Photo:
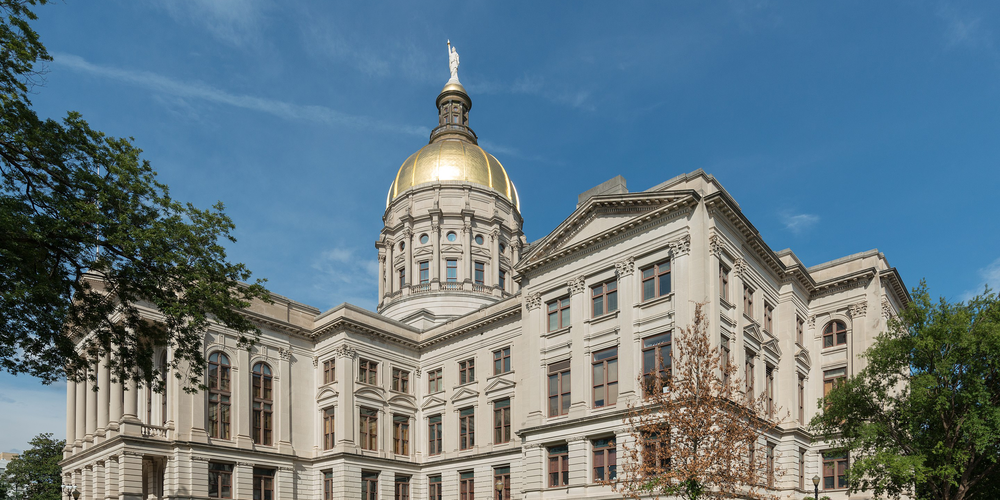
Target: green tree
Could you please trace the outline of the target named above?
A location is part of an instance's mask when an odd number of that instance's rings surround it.
[[[913,300],[864,355],[868,366],[831,391],[823,402],[826,409],[811,422],[816,431],[850,453],[848,480],[852,491],[871,491],[877,495],[898,498],[902,493],[913,492],[917,497],[942,500],[993,499],[1000,488],[1000,316],[1000,299],[988,290],[967,302],[950,303],[943,298],[933,303],[923,282],[913,293]]]
[[[269,300],[261,281],[243,285],[252,275],[244,265],[228,263],[222,242],[232,241],[233,222],[224,214],[221,202],[206,210],[174,200],[130,139],[109,137],[91,128],[78,113],[71,112],[61,121],[39,118],[32,109],[29,96],[41,79],[44,61],[52,60],[29,23],[37,17],[30,9],[47,0],[0,0],[0,211],[0,367],[12,373],[29,373],[49,383],[65,375],[76,381],[88,376],[86,369],[107,353],[116,379],[133,378],[157,385],[152,354],[157,347],[170,346],[173,350],[173,367],[188,361],[186,388],[198,388],[204,363],[201,345],[208,325],[214,320],[239,333],[242,346],[251,344],[259,330],[242,311],[255,299]],[[154,323],[140,312],[143,307],[156,308],[158,317]]]
[[[61,469],[59,462],[61,461],[65,440],[52,440],[53,433],[43,433],[33,438],[30,442],[31,447],[15,459],[10,461],[0,478],[0,482],[6,483],[8,492],[12,493],[16,490],[21,498],[36,500],[60,500],[61,492]]]

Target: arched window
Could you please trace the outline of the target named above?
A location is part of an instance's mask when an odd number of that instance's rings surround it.
[[[823,344],[824,348],[831,347],[838,345],[842,345],[846,344],[847,336],[846,324],[842,321],[836,320],[827,324],[824,329],[823,338]]]
[[[273,397],[273,381],[271,369],[267,364],[261,362],[254,365],[252,372],[252,384],[253,398],[252,405],[253,439],[256,444],[271,445],[273,440],[273,417],[272,413]]]
[[[210,354],[209,361],[208,377],[209,397],[208,420],[209,433],[212,438],[230,439],[231,416],[230,407],[231,394],[230,379],[230,373],[231,367],[229,358],[224,353],[217,352]]]
[[[161,356],[160,366],[161,370],[161,380],[162,384],[161,401],[161,423],[165,426],[168,420],[167,406],[168,390],[167,388],[168,376],[167,354],[165,350]]]

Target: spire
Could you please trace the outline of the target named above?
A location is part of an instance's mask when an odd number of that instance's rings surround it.
[[[473,103],[458,78],[459,56],[455,47],[448,41],[448,46],[450,78],[436,99],[436,105],[439,113],[439,125],[431,131],[429,143],[433,143],[443,140],[459,140],[477,144],[477,136],[469,126],[469,113]]]

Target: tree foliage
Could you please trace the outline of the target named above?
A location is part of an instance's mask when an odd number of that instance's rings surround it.
[[[712,346],[707,323],[700,304],[695,309],[693,324],[677,332],[672,339],[671,365],[666,370],[669,376],[642,375],[640,382],[644,389],[644,399],[630,403],[626,422],[632,439],[622,444],[624,459],[618,466],[618,479],[612,483],[618,492],[629,498],[654,498],[678,496],[692,500],[700,498],[724,498],[773,499],[778,497],[768,489],[767,449],[765,439],[782,422],[776,417],[782,410],[768,407],[767,396],[764,392],[755,397],[736,374],[736,368],[726,360],[720,349]],[[784,472],[775,464],[770,481],[777,482]]]
[[[227,262],[223,242],[232,241],[233,224],[220,203],[207,210],[174,200],[130,139],[109,137],[91,128],[79,114],[71,111],[61,121],[39,118],[32,109],[28,94],[40,78],[41,64],[51,59],[30,24],[36,0],[0,0],[0,177],[0,323],[0,367],[12,373],[29,373],[51,383],[65,375],[73,379],[94,378],[94,370],[85,370],[107,353],[115,378],[143,380],[156,385],[153,350],[168,345],[173,351],[172,366],[189,361],[187,388],[198,387],[204,360],[201,346],[207,326],[214,320],[239,333],[243,345],[252,344],[257,326],[240,311],[256,299],[269,300],[261,282],[243,285],[252,275],[244,265]]]
[[[941,500],[994,499],[1000,491],[1000,322],[1000,299],[988,290],[967,302],[950,303],[943,298],[933,303],[924,283],[913,292],[913,300],[864,354],[868,366],[829,393],[825,399],[826,409],[811,422],[815,430],[851,454],[848,481],[852,491],[871,491],[876,495],[897,498],[906,493]]]
[[[20,498],[26,498],[34,500],[60,500],[61,492],[61,469],[59,462],[61,461],[65,440],[52,440],[53,433],[43,433],[33,438],[30,442],[31,447],[18,457],[10,461],[0,478],[0,482],[5,483],[9,494],[16,490],[21,494]]]

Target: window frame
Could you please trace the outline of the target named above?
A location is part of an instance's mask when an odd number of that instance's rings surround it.
[[[719,268],[719,295],[721,299],[728,303],[730,300],[730,268],[724,264],[720,263]]]
[[[395,455],[410,456],[410,419],[407,415],[397,414],[393,414],[393,451]]]
[[[398,275],[400,289],[407,286],[406,277],[406,271],[405,267],[400,267],[398,270]]]
[[[252,439],[255,444],[273,446],[274,422],[273,410],[274,400],[273,376],[270,366],[262,361],[254,364],[251,376],[252,380],[251,389],[252,398],[251,411]]]
[[[333,449],[335,445],[335,430],[336,414],[335,407],[329,407],[322,410],[323,428],[323,447],[324,451]]]
[[[823,349],[836,347],[847,344],[847,327],[846,322],[839,320],[832,320],[825,325],[823,331]],[[837,326],[843,327],[841,329],[837,330]]]
[[[661,394],[666,382],[672,380],[672,331],[656,334],[641,339],[642,343],[641,357],[642,361],[642,389],[645,398],[652,395],[649,389],[654,389]],[[653,367],[647,367],[647,352],[653,352]],[[667,356],[663,356],[665,348]]]
[[[764,316],[763,321],[762,330],[769,333],[773,333],[773,315],[774,307],[768,302],[764,300]]]
[[[274,486],[276,474],[276,470],[267,468],[253,467],[253,494],[255,499],[266,500],[274,500]],[[269,497],[265,494],[270,493]]]
[[[410,387],[409,381],[410,371],[403,369],[404,368],[392,367],[392,377],[390,387],[390,389],[396,392],[404,393],[408,394]]]
[[[511,481],[510,466],[506,465],[507,466],[493,467],[493,486],[500,482],[503,484],[503,488],[499,490],[494,489],[494,500],[511,500],[511,489],[510,485]]]
[[[511,355],[511,346],[507,346],[493,351],[494,369],[494,375],[498,375],[512,372]]]
[[[798,380],[797,392],[798,408],[798,421],[800,425],[805,425],[805,377],[800,373],[797,378]]]
[[[217,462],[209,462],[208,469],[208,498],[233,498],[233,485],[232,480],[234,465]],[[228,495],[225,495],[223,488],[229,488]],[[212,489],[213,481],[216,485],[216,489],[213,493]]]
[[[549,488],[564,487],[569,485],[569,454],[567,445],[558,445],[547,448],[547,470],[548,479],[547,483]]]
[[[796,315],[796,341],[800,346],[804,346],[804,320],[800,317]]]
[[[443,391],[443,369],[439,367],[428,371],[428,393],[432,394]]]
[[[473,279],[474,284],[485,285],[485,262],[479,261],[475,261],[474,264],[474,281]]]
[[[823,398],[825,399],[831,391],[841,384],[845,382],[847,377],[847,369],[845,365],[844,367],[834,368],[830,368],[823,371]]]
[[[459,471],[459,500],[474,500],[475,486],[474,475],[474,471]]]
[[[371,451],[378,451],[378,418],[379,410],[377,409],[360,406],[359,411],[358,427],[359,433],[359,445],[362,450]]]
[[[748,284],[744,284],[743,314],[752,320],[755,320],[754,311],[754,296],[755,290]]]
[[[612,481],[616,479],[617,471],[617,451],[615,438],[604,438],[591,440],[592,456],[592,476],[591,480],[595,483],[600,483],[604,481]]]
[[[643,303],[672,293],[672,262],[670,258],[645,267],[640,270],[640,290]],[[667,287],[666,291],[662,290],[662,285],[665,279]],[[650,290],[647,290],[647,282],[652,282]],[[665,270],[661,269],[665,267]]]
[[[493,439],[493,444],[503,444],[508,443],[512,440],[511,411],[511,397],[496,399],[493,403],[493,424],[494,432]]]
[[[208,382],[209,388],[207,392],[208,405],[206,409],[209,431],[209,436],[215,439],[231,439],[232,413],[232,383],[231,379],[232,365],[228,355],[221,351],[215,351],[209,355]],[[217,417],[213,420],[213,414]]]
[[[846,477],[846,470],[849,465],[849,453],[840,453],[822,452],[822,465],[823,491],[834,490],[840,490],[848,488]],[[827,483],[833,483],[828,488]],[[827,475],[828,470],[833,474]],[[840,474],[841,470],[845,473]]]
[[[323,362],[323,385],[331,383],[336,382],[336,358],[332,358]]]
[[[378,385],[378,368],[379,362],[363,358],[360,358],[358,368],[358,382],[369,385]]]
[[[434,456],[442,454],[443,436],[443,414],[434,415],[428,416],[428,456]]]
[[[377,500],[378,496],[378,478],[379,474],[377,472],[365,471],[363,470],[361,474],[362,500]]]
[[[506,290],[506,271],[503,269],[498,269],[498,288],[504,291]]]
[[[458,282],[458,259],[446,259],[446,282]]]
[[[617,311],[619,307],[618,301],[617,278],[616,278],[594,285],[590,287],[591,295],[591,318],[597,318]],[[615,306],[611,306],[613,300]]]
[[[546,310],[547,332],[557,331],[569,327],[571,323],[571,303],[570,296],[565,296],[546,303]],[[555,324],[552,323],[555,319]]]
[[[571,367],[570,360],[565,360],[554,363],[548,365],[547,386],[548,408],[547,413],[550,418],[567,415],[571,401]],[[555,382],[555,387],[556,391],[553,395],[553,379]],[[555,402],[555,413],[553,413],[553,402]]]
[[[333,475],[332,471],[323,471],[323,500],[333,500]]]
[[[471,406],[459,409],[459,450],[469,450],[475,448],[475,406]]]
[[[745,371],[744,375],[745,381],[745,388],[747,393],[751,399],[755,399],[755,379],[754,375],[756,362],[755,361],[756,355],[750,351],[746,351],[745,360]]]
[[[443,500],[443,486],[442,477],[439,473],[438,475],[433,475],[428,477],[429,489],[429,500]]]
[[[775,484],[775,462],[776,444],[768,442],[766,448],[766,483],[768,488],[774,488]]]
[[[614,346],[591,353],[591,364],[592,390],[591,392],[593,408],[602,408],[615,406],[617,401],[619,380],[618,371],[618,346]],[[611,380],[611,371],[612,362],[614,367],[614,380]],[[598,390],[602,393],[600,398],[601,404],[598,404]],[[601,375],[601,380],[598,380],[598,367],[600,367]],[[612,390],[613,386],[614,397],[611,396]]]
[[[463,360],[458,362],[459,368],[459,385],[475,382],[475,357]]]
[[[425,284],[430,282],[430,262],[425,260],[418,262],[418,272],[419,284]]]
[[[765,392],[767,396],[766,403],[767,416],[773,416],[776,410],[775,403],[775,384],[774,371],[777,369],[769,365],[765,365]]]
[[[407,476],[396,474],[394,478],[394,500],[411,500],[411,476]]]

